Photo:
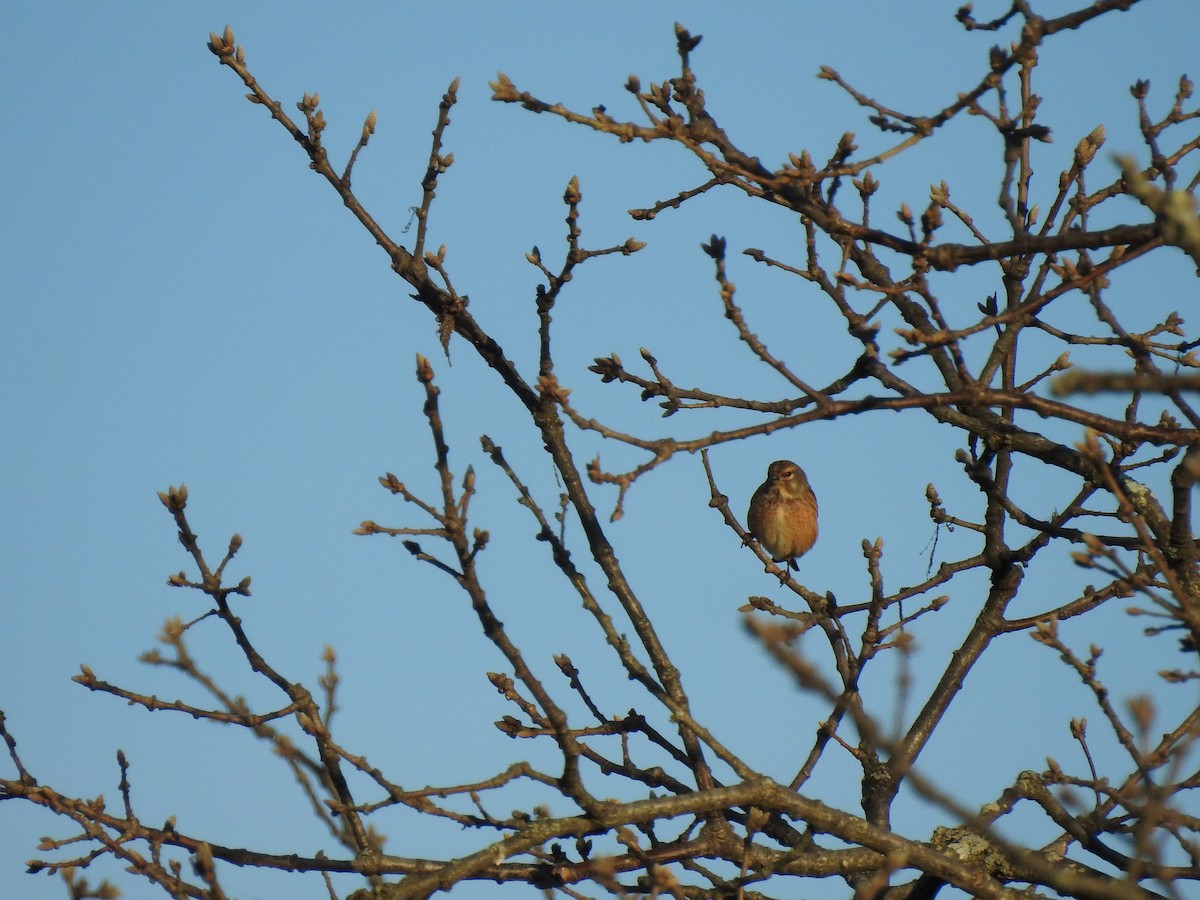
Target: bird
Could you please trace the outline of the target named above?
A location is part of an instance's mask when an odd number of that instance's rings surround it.
[[[787,561],[787,568],[798,570],[796,560],[811,549],[818,536],[818,503],[804,472],[796,463],[786,460],[778,460],[769,465],[765,482],[754,492],[747,513],[748,531],[771,556],[774,562]]]

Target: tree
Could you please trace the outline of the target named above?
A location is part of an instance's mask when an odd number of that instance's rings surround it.
[[[860,92],[831,67],[819,71],[869,113],[872,150],[848,131],[832,149],[798,151],[782,164],[766,163],[718,124],[693,65],[701,39],[678,26],[679,73],[659,83],[626,82],[641,116],[625,119],[601,106],[584,113],[541,99],[499,74],[493,97],[631,143],[676,144],[706,171],[702,181],[633,214],[645,222],[722,188],[799,217],[788,253],[746,248],[739,259],[718,234],[704,243],[722,309],[747,360],[773,378],[735,395],[714,372],[704,388],[685,388],[649,348],[633,367],[612,352],[587,368],[631,407],[652,401],[679,431],[643,426],[636,410],[599,418],[576,398],[585,375],[561,364],[554,322],[575,280],[601,255],[633,256],[645,246],[633,237],[596,250],[583,240],[581,182],[566,185],[566,248],[528,253],[536,272],[536,366],[530,369],[459,290],[451,249],[431,247],[435,196],[454,160],[447,131],[458,85],[452,83],[439,108],[411,249],[386,230],[351,186],[354,167],[376,130],[372,113],[345,162],[331,160],[319,96],[306,93],[295,117],[257,82],[229,27],[209,47],[302,150],[432,316],[444,356],[477,354],[511,393],[561,481],[561,500],[532,485],[538,477],[485,434],[477,450],[454,446],[454,458],[489,460],[517,500],[545,557],[587,615],[587,639],[604,647],[616,676],[592,676],[564,652],[554,657],[561,681],[523,649],[531,637],[505,625],[488,588],[489,533],[472,519],[477,473],[454,462],[434,362],[416,357],[439,488],[425,495],[391,472],[379,482],[405,503],[399,526],[362,522],[360,534],[398,536],[415,561],[443,572],[462,592],[505,668],[487,676],[510,708],[496,727],[518,741],[515,757],[452,785],[408,789],[329,727],[341,696],[333,651],[315,690],[278,669],[240,618],[250,579],[225,580],[242,538],[214,550],[193,534],[184,486],[160,494],[190,561],[169,583],[206,596],[196,615],[167,622],[157,663],[180,669],[211,695],[207,705],[122,688],[84,668],[79,683],[138,705],[246,728],[285,760],[343,853],[274,854],[146,822],[137,812],[121,757],[121,809],[56,791],[31,777],[5,730],[14,772],[0,798],[32,802],[73,820],[89,849],[33,868],[78,867],[109,853],[173,896],[222,896],[222,864],[368,877],[358,897],[421,897],[482,881],[524,884],[565,895],[792,896],[796,878],[837,878],[858,897],[930,897],[948,885],[979,897],[1013,896],[1026,884],[1039,896],[1112,897],[1179,896],[1200,873],[1190,805],[1198,708],[1188,695],[1200,633],[1197,556],[1191,511],[1200,423],[1186,395],[1196,342],[1176,313],[1148,323],[1119,280],[1149,257],[1184,252],[1200,263],[1195,232],[1191,83],[1183,78],[1171,103],[1155,103],[1145,82],[1133,86],[1145,148],[1106,168],[1103,128],[1083,135],[1051,190],[1035,179],[1035,161],[1052,132],[1038,119],[1037,66],[1059,36],[1133,4],[1112,0],[1046,19],[1018,0],[1005,16],[985,23],[960,10],[967,31],[1016,31],[1011,48],[993,48],[977,81],[935,112],[906,114]],[[727,496],[717,451],[734,442],[823,424],[837,429],[892,413],[916,433],[952,431],[959,484],[925,489],[931,527],[950,549],[920,582],[896,589],[879,540],[863,540],[864,571],[851,598],[776,560],[745,529],[744,509]],[[712,517],[779,582],[776,598],[750,596],[744,625],[778,666],[766,693],[802,689],[823,711],[781,769],[765,770],[749,760],[754,743],[781,743],[782,713],[766,704],[750,736],[698,712],[680,656],[620,552],[626,497],[695,453],[702,460]],[[1069,721],[1079,758],[1006,773],[1002,792],[964,804],[945,773],[924,767],[933,738],[955,727],[966,685],[1009,643],[1028,635],[1059,657],[1058,684],[1084,687],[1096,711]],[[935,183],[923,211],[878,209],[890,168],[972,115],[989,126],[981,152],[997,154],[1000,217],[960,202],[953,184]],[[1125,604],[1166,658],[1181,660],[1124,705],[1111,694],[1099,646],[1082,649],[1064,634]],[[786,275],[807,308],[820,300],[841,331],[795,329],[804,364],[789,366],[734,288],[734,273],[755,265]],[[194,661],[186,638],[218,622],[280,700],[271,712],[255,711]],[[384,848],[387,814],[465,828],[471,851],[427,859]],[[996,723],[957,752],[974,766],[997,740],[1041,745],[1046,736],[1022,722]],[[618,472],[579,452],[598,437],[632,465]],[[1059,687],[1027,684],[1020,670],[1005,673],[1030,707]],[[914,833],[911,809],[922,802],[939,811],[936,826]],[[854,789],[831,798],[821,785],[852,767]],[[1095,403],[1092,391],[1120,392],[1121,406]],[[964,629],[946,634],[937,621],[957,613]],[[664,522],[644,512],[647,541]],[[715,432],[698,416],[728,413]],[[837,374],[816,383],[814,359]]]

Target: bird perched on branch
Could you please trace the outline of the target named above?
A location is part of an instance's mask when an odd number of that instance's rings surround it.
[[[787,566],[797,570],[796,559],[812,548],[818,536],[818,503],[804,472],[795,462],[780,460],[770,464],[765,482],[753,493],[747,515],[747,525],[750,533],[772,557],[775,562],[787,561]]]

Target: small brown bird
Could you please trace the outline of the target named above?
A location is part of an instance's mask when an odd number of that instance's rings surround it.
[[[753,493],[747,515],[748,530],[777,563],[786,560],[790,569],[797,569],[796,559],[806,553],[814,544],[818,535],[818,506],[816,498],[802,469],[795,462],[780,460],[769,464],[766,481]]]

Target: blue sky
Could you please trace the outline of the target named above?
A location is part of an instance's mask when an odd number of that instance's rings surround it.
[[[823,160],[846,129],[866,148],[882,144],[860,109],[815,72],[824,63],[890,107],[928,113],[980,78],[993,35],[963,34],[950,3],[763,3],[735,17],[727,4],[542,4],[406,4],[11,4],[0,15],[5,30],[4,301],[0,306],[0,417],[4,651],[0,656],[0,705],[34,775],[63,791],[117,798],[116,748],[130,755],[136,800],[148,821],[176,814],[182,830],[269,851],[311,852],[328,845],[281,769],[242,733],[128,707],[70,682],[82,662],[111,682],[164,697],[200,698],[190,686],[136,662],[168,615],[199,616],[203,599],[164,585],[187,562],[155,492],[187,482],[192,525],[214,558],[235,531],[246,539],[232,572],[255,579],[243,618],[261,649],[289,678],[315,684],[326,642],[340,655],[343,741],[409,787],[486,777],[517,757],[550,762],[544,750],[503,738],[490,723],[510,711],[483,678],[504,662],[479,632],[464,596],[392,541],[350,534],[363,518],[394,526],[424,524],[374,480],[389,470],[431,499],[437,486],[413,368],[417,352],[433,360],[456,470],[472,463],[480,479],[474,514],[494,538],[482,564],[495,605],[538,672],[553,680],[551,654],[565,651],[598,684],[616,673],[570,594],[554,577],[509,484],[478,449],[482,432],[499,442],[547,506],[558,490],[516,403],[459,341],[446,364],[429,317],[297,148],[206,49],[207,33],[230,23],[260,83],[289,110],[305,91],[320,91],[331,154],[344,160],[371,108],[380,124],[354,173],[360,199],[404,243],[442,91],[462,77],[445,147],[456,155],[432,212],[431,245],[446,243],[456,284],[525,373],[535,372],[534,272],[523,256],[536,243],[549,261],[562,258],[562,191],[573,174],[582,180],[584,244],[602,248],[635,236],[647,250],[584,265],[556,315],[560,364],[579,407],[643,434],[702,434],[740,419],[726,415],[666,420],[583,371],[592,358],[616,352],[631,365],[646,345],[680,384],[784,398],[788,387],[756,368],[729,333],[700,243],[716,232],[730,239],[731,275],[757,331],[812,384],[839,375],[847,351],[829,310],[786,276],[753,267],[742,247],[796,259],[803,239],[792,217],[731,195],[712,195],[649,224],[625,214],[704,180],[698,165],[670,146],[632,146],[488,99],[498,69],[541,98],[636,118],[624,80],[661,81],[675,74],[674,20],[705,37],[693,60],[711,110],[742,147],[774,165],[806,146]],[[710,509],[699,459],[681,458],[634,487],[612,537],[704,717],[743,741],[734,748],[781,779],[810,740],[821,706],[793,689],[742,632],[737,611],[747,595],[778,592]],[[972,504],[952,461],[956,436],[917,418],[885,415],[804,428],[714,452],[716,473],[739,513],[772,458],[802,462],[822,502],[822,541],[805,562],[805,583],[851,602],[866,590],[859,542],[883,536],[893,586],[921,580],[929,555],[924,483]],[[1110,151],[1141,153],[1129,84],[1150,77],[1160,110],[1193,61],[1200,6],[1150,2],[1048,46],[1036,85],[1057,141],[1039,153],[1047,192],[1081,136],[1104,123]],[[988,801],[1021,768],[1041,769],[1047,749],[1070,757],[1067,717],[1092,712],[1083,690],[1072,684],[1032,723],[1007,679],[1062,679],[1051,653],[1016,636],[962,699],[1036,733],[950,781],[969,805]],[[929,184],[946,178],[956,198],[993,217],[998,153],[986,123],[975,119],[883,171],[880,210],[924,205]],[[63,824],[8,802],[0,808],[0,896],[62,897],[56,883],[20,874],[40,834],[66,835]],[[1189,309],[1196,293],[1181,255],[1130,274],[1130,317]],[[226,637],[211,622],[192,631],[194,653],[264,710],[280,701],[251,677]],[[1116,683],[1167,664],[1118,611],[1102,620],[1112,641]],[[977,608],[969,596],[927,632],[915,675],[919,699]],[[424,835],[401,817],[380,822],[394,854],[437,856],[469,848],[455,828]],[[980,721],[965,708],[922,760],[934,774],[949,768]],[[573,435],[579,455],[620,471],[642,460],[624,448]],[[280,884],[229,870],[226,887],[241,897],[278,895]],[[1081,578],[1066,566],[1041,577],[1030,607]],[[617,677],[605,705],[616,712],[647,702]],[[969,306],[996,287],[975,271],[958,281]],[[880,669],[874,708],[887,715],[895,694]],[[292,880],[290,896],[324,897],[319,879]],[[942,535],[938,558],[966,551],[968,535]],[[815,794],[844,805],[833,766]],[[779,741],[750,740],[767,715],[780,722]],[[913,835],[942,819],[913,804]],[[810,336],[829,328],[828,355]],[[1041,3],[1048,15],[1077,4]],[[1031,493],[1064,489],[1034,481]]]

